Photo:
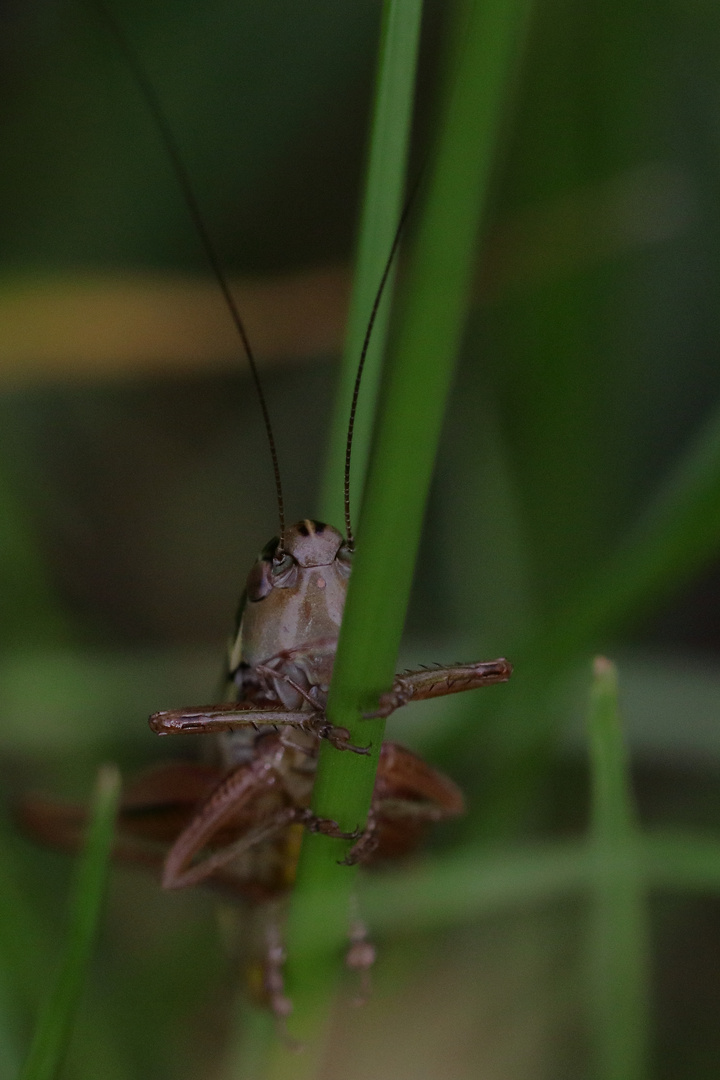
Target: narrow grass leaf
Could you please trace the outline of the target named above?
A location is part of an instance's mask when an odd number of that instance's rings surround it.
[[[363,911],[375,930],[389,932],[447,928],[462,922],[509,911],[515,908],[590,896],[596,889],[599,881],[625,883],[642,876],[648,889],[713,896],[720,894],[720,838],[681,832],[660,831],[638,835],[630,845],[617,845],[599,860],[594,841],[558,841],[493,852],[475,845],[415,867],[363,880],[360,895]],[[315,939],[308,938],[304,945],[316,948],[323,928],[318,925]]]
[[[0,815],[0,943],[0,1076],[17,1075],[24,1054],[27,1017],[34,1015],[44,990],[44,973],[50,953],[49,935],[37,909],[35,899],[22,880],[16,840],[9,822],[4,815]],[[16,1059],[18,1065],[11,1069],[8,1063]]]
[[[57,977],[37,1024],[27,1059],[20,1080],[51,1080],[59,1074],[79,1004],[97,931],[108,872],[115,818],[120,790],[120,777],[116,767],[104,766],[99,771],[94,793],[87,839],[80,861],[70,912],[70,926]]]
[[[646,886],[639,867],[637,875],[630,872],[622,879],[602,873],[603,861],[617,848],[631,851],[637,838],[627,757],[620,726],[616,670],[609,661],[599,657],[595,662],[590,700],[589,727],[592,789],[592,832],[599,863],[599,875],[592,904],[590,957],[592,988],[592,1017],[595,1057],[595,1074],[599,1080],[641,1080],[645,1076],[648,1038],[648,941],[649,937]]]
[[[487,191],[508,83],[514,74],[528,9],[527,0],[497,0],[482,4],[457,4],[436,153],[429,171],[422,216],[410,264],[396,340],[386,369],[358,535],[358,548],[342,627],[328,709],[332,721],[350,730],[352,742],[371,747],[367,758],[322,746],[312,806],[317,815],[334,818],[345,830],[355,829],[367,820],[384,728],[382,721],[363,721],[362,714],[372,709],[380,692],[390,687],[398,651],[430,481],[457,350],[461,338],[474,266],[476,238]],[[288,932],[288,988],[297,1005],[291,1028],[302,1039],[306,1028],[301,1014],[303,999],[317,1002],[328,969],[319,963],[296,964],[292,953],[305,932],[320,918],[330,947],[348,926],[353,874],[336,864],[348,847],[321,836],[307,836],[304,841]],[[323,887],[336,890],[333,898],[323,909],[307,903]],[[312,1006],[313,1023],[317,1022],[317,1005]]]
[[[422,0],[385,0],[364,200],[358,247],[356,273],[339,389],[332,426],[322,508],[323,519],[342,523],[345,446],[352,390],[368,321],[399,222],[404,189],[412,120]],[[289,960],[286,977],[294,1002],[293,1030],[309,1048],[302,1061],[302,1075],[314,1075],[316,1054],[320,1053],[337,969],[332,947],[346,934],[348,893],[354,875],[346,868],[341,897],[313,911],[303,903],[303,892],[313,891],[318,882],[337,882],[337,861],[343,854],[337,843],[315,835],[304,842],[288,933]],[[365,474],[393,283],[389,280],[372,337],[364,369],[363,401],[353,446],[353,490],[358,497]],[[315,955],[312,965],[305,964],[296,969],[293,959],[294,942],[319,918],[326,930],[324,948]],[[281,1077],[290,1069],[296,1078],[299,1064],[282,1051],[269,1065],[271,1075]],[[367,809],[356,795],[354,810],[352,801],[347,813],[358,816],[355,825],[365,820]],[[367,732],[362,738],[363,745],[373,736]],[[377,762],[377,749],[370,777]],[[330,760],[324,768],[332,770]]]
[[[351,402],[358,365],[373,306],[401,216],[411,130],[422,7],[422,0],[398,0],[384,5],[369,154],[351,300],[324,477],[321,519],[339,525],[343,519],[343,486],[346,443]],[[355,418],[351,473],[352,509],[359,508],[366,472],[393,291],[394,273],[390,273],[374,323],[363,370],[360,405]]]
[[[44,985],[41,971],[49,950],[48,934],[34,903],[23,884],[20,874],[21,865],[16,856],[16,844],[9,821],[3,815],[0,819],[0,907],[0,963],[4,978],[13,989],[14,1005],[20,1005],[25,1009],[35,1005],[38,994]],[[38,966],[38,952],[43,959]]]
[[[444,930],[463,923],[538,905],[593,897],[599,884],[611,882],[626,886],[642,877],[648,890],[711,896],[720,895],[720,838],[661,830],[639,835],[630,845],[616,845],[599,860],[595,840],[556,841],[494,852],[474,845],[416,866],[362,879],[359,892],[362,911],[376,933],[399,933]],[[311,957],[325,942],[325,928],[322,918],[316,920],[297,947]],[[328,897],[322,889],[315,898],[316,908],[321,913]]]
[[[652,608],[656,599],[676,590],[713,557],[720,545],[720,407],[716,407],[704,426],[643,511],[638,521],[604,565],[595,566],[549,619],[539,620],[525,638],[505,644],[507,655],[515,662],[515,675],[503,698],[494,707],[492,738],[496,748],[489,754],[487,729],[477,718],[486,714],[487,701],[468,703],[465,739],[481,740],[488,759],[486,783],[482,800],[485,820],[506,820],[512,828],[541,775],[558,726],[557,693],[569,668],[619,629]]]
[[[541,652],[544,663],[562,661],[574,662],[578,652],[650,608],[655,598],[677,588],[713,556],[720,545],[720,408],[718,406],[643,511],[638,521],[605,566],[598,567],[591,580],[581,584],[574,595],[552,619],[552,628],[541,628],[538,643],[533,643],[528,652]]]

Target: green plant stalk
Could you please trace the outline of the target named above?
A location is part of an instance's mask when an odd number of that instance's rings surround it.
[[[17,1075],[26,1050],[26,1017],[33,1014],[44,989],[44,974],[51,951],[46,928],[36,908],[35,898],[25,886],[21,872],[21,861],[18,857],[17,843],[9,822],[3,813],[0,818],[0,949],[0,1075]]]
[[[640,874],[633,874],[629,868],[624,880],[599,875],[593,901],[591,928],[592,1021],[595,1053],[595,1074],[599,1080],[642,1080],[646,1073],[648,1034],[648,939],[645,882]],[[626,751],[623,742],[618,711],[617,675],[614,666],[602,657],[595,660],[590,702],[589,725],[592,789],[592,831],[600,866],[616,848],[632,851],[637,835]]]
[[[323,482],[320,519],[340,526],[343,520],[343,485],[349,412],[359,360],[372,309],[401,215],[411,129],[422,7],[422,0],[385,0],[383,12],[371,134],[352,295]],[[369,456],[371,432],[379,390],[382,360],[385,350],[393,290],[393,272],[387,281],[370,339],[363,372],[361,405],[356,414],[351,473],[351,490],[355,495],[355,507],[360,505]]]
[[[488,728],[477,720],[487,706],[487,698],[474,703],[472,722],[467,724],[467,739],[482,739],[488,763],[483,799],[486,820],[506,820],[511,828],[528,801],[556,732],[559,713],[554,702],[558,686],[580,657],[651,607],[654,599],[681,585],[716,553],[720,534],[720,408],[716,410],[640,515],[640,519],[604,565],[592,569],[564,603],[525,637],[504,645],[516,668],[513,680],[495,707],[491,736],[495,749],[488,754]],[[539,708],[540,698],[551,705]]]
[[[552,629],[540,631],[546,642],[541,650],[536,642],[529,643],[528,652],[542,653],[543,663],[554,663],[564,657],[572,660],[592,641],[616,628],[650,606],[652,600],[670,586],[677,588],[716,552],[720,535],[720,411],[719,407],[675,466],[643,512],[638,522],[604,567],[600,567],[592,579],[579,586],[574,596],[552,617]]]
[[[272,1047],[277,1035],[275,1020],[269,1012],[249,1003],[245,992],[241,990],[235,1003],[235,1015],[233,1019],[233,1032],[221,1075],[228,1078],[238,1077],[244,1080],[262,1080],[266,1076]]]
[[[324,480],[320,519],[343,524],[343,482],[350,401],[369,318],[401,215],[411,129],[422,6],[422,0],[384,0],[363,209],[361,217],[354,285]],[[335,974],[332,942],[338,945],[347,935],[347,918],[340,904],[323,905],[323,919],[327,927],[326,947],[315,956],[309,978],[294,976],[292,961],[288,968],[288,981],[294,992],[299,984],[303,989],[294,996],[295,1013],[291,1027],[307,1047],[302,1059],[290,1068],[295,1078],[300,1067],[304,1075],[314,1075],[323,1043],[322,1033],[328,1017],[328,1002]],[[358,505],[367,466],[371,431],[386,340],[393,280],[391,273],[376,319],[364,366],[362,401],[356,416],[351,483]],[[303,938],[303,913],[311,919],[319,914],[296,905],[289,932],[290,939]],[[289,1063],[283,1050],[268,1063],[271,1075],[285,1075]],[[326,858],[341,858],[332,844]],[[307,873],[302,864],[298,873],[301,882]],[[333,911],[338,916],[333,927],[328,921]],[[308,873],[311,885],[315,876],[311,867]]]
[[[21,880],[15,842],[10,823],[3,815],[0,819],[0,906],[0,966],[3,978],[12,988],[14,1005],[26,1010],[35,1006],[40,991],[44,988],[43,971],[50,947],[48,935],[31,896]]]
[[[359,894],[362,910],[375,932],[402,933],[411,925],[413,932],[448,928],[473,919],[507,913],[515,908],[586,897],[595,893],[599,881],[624,883],[641,875],[648,888],[709,895],[720,894],[720,838],[681,831],[654,830],[637,836],[629,847],[617,845],[599,858],[594,840],[557,841],[495,851],[477,843],[414,866],[361,879]],[[322,920],[316,920],[308,929],[301,946],[310,954],[323,947],[325,930]],[[319,909],[326,897],[322,891],[317,899]]]
[[[20,1080],[51,1080],[59,1074],[81,997],[97,931],[109,868],[115,820],[120,791],[120,777],[116,767],[104,766],[99,771],[96,783],[87,838],[80,862],[70,910],[70,925],[57,977],[38,1020],[28,1056]]]
[[[355,279],[325,471],[320,519],[343,524],[343,479],[350,403],[368,322],[401,215],[411,129],[422,6],[422,0],[384,0],[364,199],[357,250]],[[328,1003],[336,975],[333,942],[338,948],[347,935],[347,917],[342,902],[322,906],[322,918],[326,927],[325,946],[314,958],[309,978],[294,976],[292,960],[288,967],[288,982],[293,990],[300,984],[302,991],[294,994],[293,1031],[301,1036],[307,1051],[292,1067],[293,1074],[314,1075],[323,1043],[322,1032],[328,1020]],[[362,398],[356,415],[351,482],[357,507],[367,467],[371,432],[386,341],[394,274],[390,273],[376,319],[364,366]],[[303,937],[303,913],[310,924],[319,914],[295,905],[289,932],[290,940]],[[270,1075],[284,1076],[289,1065],[283,1050],[269,1063]],[[313,869],[305,870],[306,856],[299,869],[300,882],[309,873],[311,888],[315,877]],[[325,859],[341,857],[335,844],[330,845]],[[331,914],[337,915],[331,926]]]
[[[506,88],[514,70],[528,10],[526,0],[498,0],[483,4],[457,4],[448,80],[440,116],[438,148],[429,175],[424,210],[409,268],[404,304],[394,347],[387,370],[358,533],[358,547],[340,638],[328,708],[332,722],[349,728],[352,741],[372,747],[367,758],[322,746],[313,800],[314,812],[335,819],[345,829],[354,829],[366,822],[384,727],[383,721],[362,719],[392,682],[432,470],[474,267],[475,242],[489,180]],[[305,836],[288,927],[287,985],[296,1007],[289,1029],[304,1042],[311,1041],[323,1025],[333,985],[329,957],[346,931],[354,872],[338,865],[350,845],[318,836]],[[317,919],[322,921],[326,943],[325,956],[295,963],[294,952],[301,956],[303,935]],[[317,906],[320,891],[327,890],[327,903]]]

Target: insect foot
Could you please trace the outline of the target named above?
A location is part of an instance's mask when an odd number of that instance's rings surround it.
[[[362,755],[369,755],[371,748],[371,744],[366,747],[358,746],[350,742],[350,733],[347,728],[333,725],[325,718],[324,714],[318,714],[317,718],[307,724],[308,728],[320,738],[325,738],[335,749],[346,750]]]
[[[308,809],[300,812],[297,817],[309,832],[318,833],[337,839],[357,841],[362,835],[362,831],[359,827],[350,832],[342,831],[337,822],[332,819],[318,817]]]
[[[338,865],[352,866],[369,860],[378,848],[379,842],[378,823],[375,815],[371,810],[365,830],[357,830],[355,838],[356,842],[348,852],[344,859],[338,861]]]

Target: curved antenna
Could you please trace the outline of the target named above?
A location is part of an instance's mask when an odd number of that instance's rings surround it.
[[[353,390],[347,436],[344,472],[344,513],[347,542],[350,547],[354,547],[354,537],[352,532],[350,510],[350,471],[355,420],[361,382],[370,341],[379,308],[393,262],[398,249],[402,233],[419,185],[420,177],[418,177],[407,199],[398,224],[388,258],[385,265],[379,286],[375,296],[362,347]]]
[[[152,83],[120,25],[102,0],[94,0],[95,7],[107,25],[125,59],[157,130],[168,157],[208,263],[218,284],[245,351],[261,409],[272,462],[280,527],[281,542],[285,531],[284,504],[277,451],[266,400],[254,354],[243,322],[201,212],[200,207],[174,135]]]

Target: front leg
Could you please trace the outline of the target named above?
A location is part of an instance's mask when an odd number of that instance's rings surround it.
[[[474,689],[484,686],[508,681],[512,672],[512,665],[506,659],[502,658],[495,661],[427,668],[396,675],[392,689],[380,696],[377,710],[364,715],[366,719],[381,717],[386,718],[398,708],[412,701],[424,700]]]
[[[187,734],[216,734],[246,728],[252,728],[257,731],[284,726],[295,727],[326,739],[337,749],[349,750],[364,755],[369,753],[369,747],[360,747],[349,742],[349,733],[347,729],[330,724],[322,710],[316,709],[312,712],[297,710],[288,710],[282,707],[262,708],[252,701],[240,701],[214,704],[160,712],[150,715],[149,725],[154,732],[160,735]]]
[[[264,728],[275,728],[282,725],[304,727],[311,715],[306,712],[287,710],[280,706],[271,708],[261,708],[253,701],[234,701],[158,712],[149,716],[149,725],[154,732],[160,735],[205,733],[214,734],[251,727],[258,731]]]

